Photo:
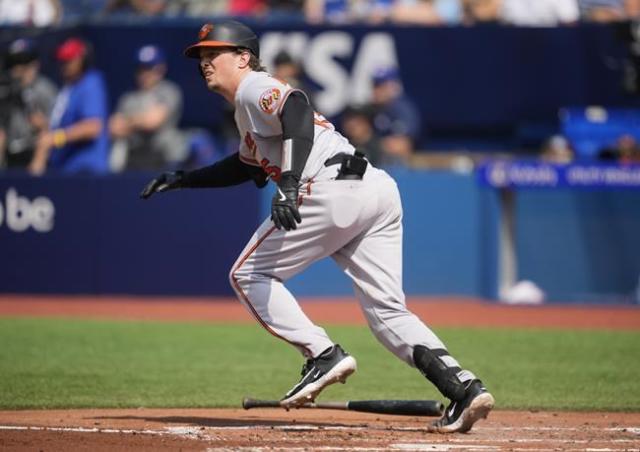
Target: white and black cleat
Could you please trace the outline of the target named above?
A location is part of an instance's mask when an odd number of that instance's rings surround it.
[[[313,403],[318,394],[326,387],[337,382],[345,383],[348,376],[355,372],[357,367],[355,359],[344,351],[340,346],[336,344],[325,351],[317,357],[307,360],[302,369],[302,379],[289,391],[288,391],[280,402],[281,406],[286,409],[298,407],[308,403]]]
[[[464,399],[457,401],[452,401],[445,411],[444,416],[434,422],[428,427],[428,431],[442,433],[464,433],[469,431],[478,420],[486,418],[495,405],[494,397],[483,386],[481,380],[472,380],[466,388],[466,393]]]

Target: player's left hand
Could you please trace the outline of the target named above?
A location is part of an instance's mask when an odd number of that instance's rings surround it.
[[[290,174],[283,173],[277,187],[277,191],[272,200],[271,218],[275,225],[279,229],[284,229],[288,231],[297,228],[297,224],[301,223],[301,217],[297,206],[298,194],[298,181],[296,177]]]
[[[184,175],[184,171],[176,171],[174,172],[166,172],[153,179],[143,190],[140,195],[141,199],[147,199],[155,193],[180,188],[183,186],[182,182]]]

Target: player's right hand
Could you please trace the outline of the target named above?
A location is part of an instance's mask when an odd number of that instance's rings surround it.
[[[174,189],[183,188],[183,183],[184,171],[177,171],[173,172],[166,172],[153,179],[143,190],[139,196],[143,199],[147,199],[155,193],[158,192],[158,193]]]
[[[271,218],[277,229],[283,229],[287,231],[297,229],[297,224],[301,223],[301,217],[297,206],[298,196],[298,178],[287,173],[283,173],[277,187],[277,191],[272,200]]]

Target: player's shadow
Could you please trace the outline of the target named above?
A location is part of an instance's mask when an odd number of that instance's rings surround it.
[[[354,425],[337,422],[323,422],[308,420],[301,421],[293,419],[289,421],[281,420],[273,420],[255,417],[251,419],[225,418],[202,417],[190,416],[129,416],[98,416],[87,418],[94,420],[141,420],[150,422],[182,424],[187,424],[195,426],[210,427],[240,427],[263,426],[271,427],[285,426],[289,426],[295,429],[297,425],[302,426],[325,427],[353,427]]]

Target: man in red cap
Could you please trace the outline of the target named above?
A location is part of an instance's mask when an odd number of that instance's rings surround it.
[[[56,100],[50,119],[50,130],[40,135],[34,156],[29,168],[30,172],[35,175],[43,174],[47,168],[67,173],[90,173],[99,174],[108,172],[107,97],[106,89],[102,74],[92,68],[92,53],[90,45],[84,40],[77,38],[68,38],[57,48],[56,57],[59,63],[64,85]]]

